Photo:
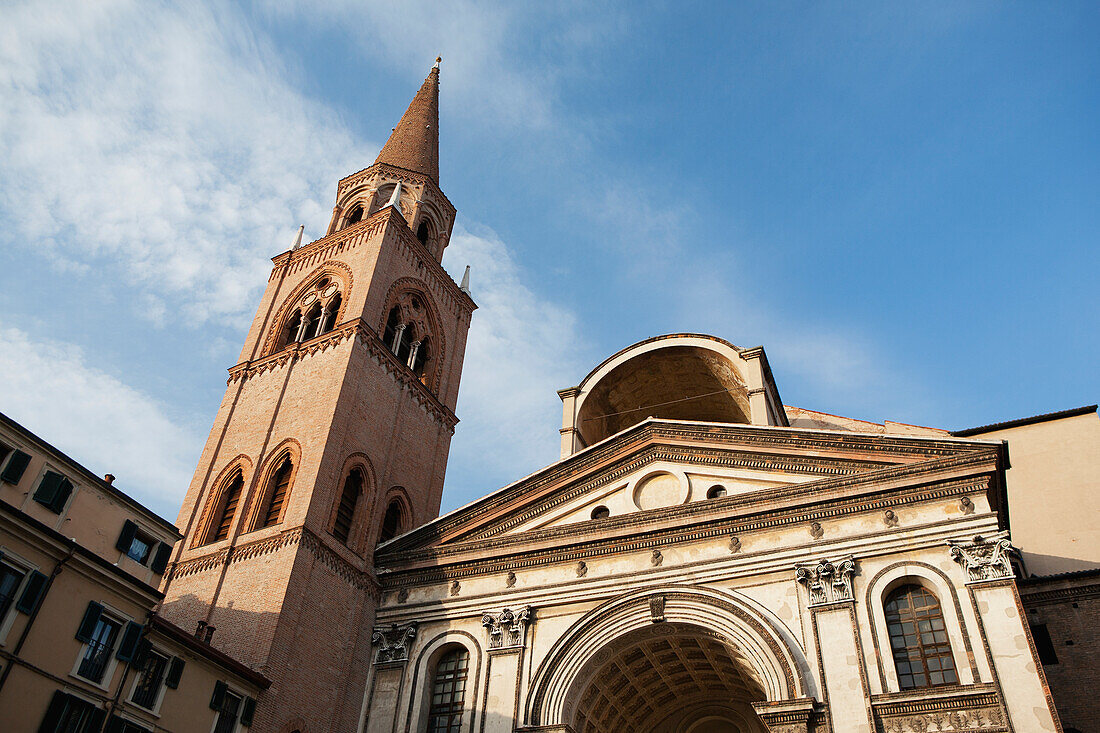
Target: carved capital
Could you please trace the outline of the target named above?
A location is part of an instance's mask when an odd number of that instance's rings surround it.
[[[770,733],[808,733],[811,729],[811,721],[814,714],[815,704],[813,698],[802,698],[791,700],[753,702],[753,708]]]
[[[814,606],[842,602],[849,602],[854,600],[852,580],[856,573],[855,559],[849,556],[834,562],[824,558],[815,564],[795,566],[795,578],[797,582],[807,587],[809,595],[809,606]]]
[[[968,577],[968,583],[1014,578],[1015,574],[1009,558],[1018,551],[1009,543],[1008,534],[1003,532],[988,538],[978,535],[967,541],[947,541],[951,557],[965,569]]]
[[[405,624],[394,623],[388,626],[375,627],[372,636],[372,645],[378,647],[375,663],[380,664],[391,662],[407,662],[409,655],[409,648],[412,641],[417,636],[417,622],[413,621]]]
[[[525,639],[525,632],[529,623],[533,622],[534,611],[528,605],[515,610],[505,608],[499,613],[485,612],[482,618],[482,625],[486,628],[488,635],[488,645],[490,650],[522,647]]]

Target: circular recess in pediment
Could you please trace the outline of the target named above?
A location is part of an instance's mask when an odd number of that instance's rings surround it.
[[[636,506],[642,510],[656,509],[685,503],[688,498],[688,486],[686,480],[672,473],[665,471],[659,471],[648,475],[641,479],[636,485],[633,492],[633,500]]]

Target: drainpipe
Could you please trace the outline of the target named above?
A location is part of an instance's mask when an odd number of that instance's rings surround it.
[[[5,683],[15,662],[19,661],[19,654],[28,636],[40,610],[43,606],[53,582],[64,566],[74,555],[76,548],[75,540],[69,540],[70,546],[67,555],[56,563],[46,583],[38,603],[31,613],[17,642],[12,651],[13,664],[6,665],[0,675],[0,690],[1,692]]]

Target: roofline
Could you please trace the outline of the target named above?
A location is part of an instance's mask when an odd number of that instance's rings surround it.
[[[1056,582],[1062,580],[1071,580],[1089,578],[1094,577],[1100,579],[1100,568],[1089,568],[1073,571],[1068,571],[1047,575],[1032,575],[1025,578],[1017,578],[1017,585],[1033,585],[1040,584],[1044,582]]]
[[[686,420],[650,417],[604,439],[538,469],[503,486],[378,545],[375,550],[375,555],[384,554],[390,545],[397,547],[402,544],[399,540],[409,541],[416,538],[410,536],[427,533],[462,515],[473,512],[480,506],[488,504],[511,491],[515,491],[526,482],[571,462],[578,462],[591,453],[616,441],[629,440],[632,433],[641,432],[651,426],[661,424],[696,425],[752,430],[793,432],[809,434],[861,437],[898,442],[958,441],[962,445],[984,444],[991,447],[995,446],[1002,454],[1007,465],[1007,450],[1004,441],[988,439],[957,439],[950,434],[931,436],[836,430],[825,428],[809,428]]]
[[[151,596],[159,602],[163,599],[164,595],[159,589],[146,583],[75,540],[67,537],[36,519],[25,512],[6,501],[0,500],[0,513],[6,513],[23,522],[33,530],[45,535],[54,542],[70,549],[75,553],[90,561],[101,569],[109,572],[141,592]]]
[[[1018,427],[1050,421],[1084,415],[1097,412],[1098,404],[1091,405],[1038,415],[997,423],[965,429],[950,432],[953,437],[967,437],[973,435]]]
[[[266,689],[273,683],[267,677],[207,643],[197,638],[180,627],[170,622],[155,613],[150,619],[150,624],[154,629],[184,646],[196,653],[256,685],[262,689]]]
[[[0,423],[12,429],[29,441],[37,444],[40,449],[67,463],[70,468],[84,480],[143,514],[179,540],[183,537],[176,525],[153,511],[132,497],[107,482],[71,457],[5,414],[0,411]]]

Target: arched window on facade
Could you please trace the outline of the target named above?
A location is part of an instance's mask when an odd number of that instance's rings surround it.
[[[219,512],[212,523],[212,532],[209,541],[215,542],[227,539],[243,492],[243,476],[238,470],[229,480],[224,489],[220,501]]]
[[[287,321],[280,339],[280,348],[297,341],[301,327],[302,313],[296,309]]]
[[[591,519],[595,520],[600,519],[607,519],[610,515],[610,510],[605,506],[600,505],[593,509],[591,513]]]
[[[707,492],[707,499],[714,499],[726,496],[727,495],[727,491],[725,487],[721,485],[712,485]]]
[[[293,465],[289,455],[284,457],[275,471],[270,477],[266,491],[265,500],[267,504],[260,522],[260,527],[267,527],[277,524],[282,521],[282,513],[286,502],[293,470]]]
[[[458,647],[442,655],[436,666],[433,677],[427,729],[428,733],[457,733],[461,731],[464,697],[468,675],[469,653],[464,647]]]
[[[291,311],[287,314],[285,323],[280,334],[276,350],[280,350],[294,343],[308,340],[331,331],[338,323],[344,295],[340,284],[323,275],[294,303]]]
[[[362,205],[356,204],[349,212],[345,220],[345,227],[350,226],[359,222],[362,220],[364,212]]]
[[[957,684],[957,676],[941,607],[935,595],[921,585],[907,584],[892,591],[886,599],[884,610],[892,652],[901,690]]]
[[[414,292],[404,292],[398,296],[397,301],[387,313],[385,325],[382,332],[382,340],[386,346],[402,364],[408,368],[427,385],[431,371],[431,361],[435,356],[436,343],[429,308],[422,295]]]
[[[302,332],[302,341],[306,341],[318,335],[322,324],[322,307],[320,303],[315,303],[307,312],[305,318],[305,325]]]
[[[332,530],[333,536],[346,544],[349,538],[357,506],[363,490],[364,480],[362,470],[354,467],[348,474],[344,482]]]
[[[384,515],[379,537],[379,543],[385,542],[397,536],[402,531],[402,521],[403,515],[401,503],[396,499],[392,499],[389,504]]]

